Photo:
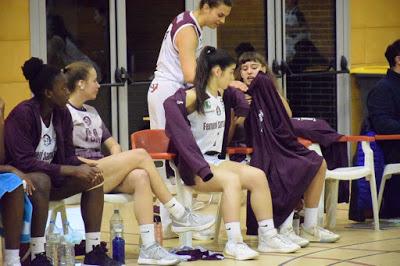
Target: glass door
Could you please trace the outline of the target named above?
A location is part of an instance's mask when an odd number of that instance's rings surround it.
[[[47,63],[61,68],[75,61],[85,61],[92,64],[95,68],[98,75],[98,82],[102,85],[96,100],[88,103],[97,109],[110,131],[113,127],[112,122],[112,87],[110,86],[113,81],[111,77],[112,75],[111,63],[112,59],[110,40],[110,9],[109,0],[89,1],[65,0],[46,0],[46,47]],[[113,131],[114,135],[118,135],[118,132]]]
[[[312,117],[324,119],[334,128],[346,133],[349,129],[348,115],[342,111],[348,107],[347,91],[343,91],[347,87],[343,81],[348,72],[347,51],[344,42],[345,31],[343,26],[345,3],[341,0],[320,1],[316,0],[282,0],[276,8],[276,25],[280,25],[277,29],[281,34],[277,34],[276,45],[280,51],[277,56],[274,68],[275,72],[283,77],[282,84],[293,113],[294,117]]]

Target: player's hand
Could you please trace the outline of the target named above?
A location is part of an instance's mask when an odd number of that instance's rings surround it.
[[[248,86],[244,83],[240,81],[235,81],[237,80],[233,81],[228,85],[230,86],[240,90],[243,92],[246,92],[248,90]]]
[[[30,177],[21,171],[17,169],[14,169],[13,172],[15,174],[21,178],[21,179],[25,181],[26,185],[24,190],[30,197],[36,189],[35,188],[35,187],[30,179]]]
[[[93,184],[99,184],[104,181],[102,170],[95,166],[91,166],[87,164],[83,164],[79,166],[75,166],[77,167],[76,174],[77,177],[85,180]]]

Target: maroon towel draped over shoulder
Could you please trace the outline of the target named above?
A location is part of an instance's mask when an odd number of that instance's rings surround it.
[[[313,151],[309,150],[298,142],[291,123],[275,87],[272,82],[265,74],[260,72],[250,85],[248,93],[252,96],[252,101],[249,113],[245,123],[246,132],[249,143],[254,149],[250,165],[261,169],[266,173],[271,192],[273,207],[275,227],[281,225],[288,216],[294,209],[298,203],[322,164],[323,158]],[[247,218],[247,233],[252,235],[257,234],[257,222],[252,211],[248,199]]]

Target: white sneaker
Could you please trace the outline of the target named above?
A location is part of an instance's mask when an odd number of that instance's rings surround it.
[[[300,249],[301,247],[278,233],[276,229],[273,229],[266,232],[268,233],[261,234],[260,229],[258,233],[259,237],[259,241],[258,250],[259,251],[263,253],[270,253],[274,252],[283,253],[291,253],[296,251]]]
[[[340,237],[339,235],[318,226],[316,226],[312,228],[306,228],[302,223],[301,227],[301,231],[300,236],[304,238],[309,240],[311,242],[332,243],[337,241]]]
[[[138,260],[138,264],[153,265],[176,265],[180,263],[180,260],[178,256],[170,253],[157,243],[154,243],[154,244],[146,248],[142,246],[140,250],[140,252]]]
[[[192,233],[192,238],[196,240],[205,241],[214,239],[215,233],[215,229],[213,226],[211,227],[201,231],[196,231]]]
[[[172,217],[172,223],[171,228],[173,232],[178,233],[182,233],[190,231],[200,231],[208,228],[212,226],[215,222],[215,218],[214,216],[206,215],[202,215],[189,211],[191,210],[185,209],[185,212],[183,216],[179,219]]]
[[[242,242],[238,242],[228,241],[225,246],[224,250],[224,254],[226,258],[227,257],[233,258],[237,260],[248,260],[255,259],[259,254],[258,252],[250,248],[246,243]]]
[[[309,240],[308,240],[297,235],[294,231],[293,227],[291,226],[289,227],[280,229],[279,234],[287,238],[292,242],[298,245],[303,248],[309,244]]]

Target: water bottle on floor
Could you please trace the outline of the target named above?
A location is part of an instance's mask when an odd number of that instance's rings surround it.
[[[125,241],[123,237],[123,220],[120,214],[118,209],[116,209],[110,220],[110,238],[112,246],[112,255],[113,259],[123,264],[125,263]]]
[[[54,265],[57,265],[58,259],[58,248],[60,244],[60,234],[61,230],[55,225],[55,221],[51,220],[47,229],[46,230],[46,245],[45,249],[47,257],[49,257]]]
[[[75,259],[74,244],[68,241],[66,238],[62,237],[60,243],[58,247],[58,265],[61,266],[74,266],[75,264]]]

